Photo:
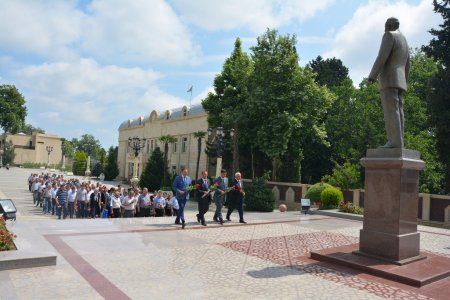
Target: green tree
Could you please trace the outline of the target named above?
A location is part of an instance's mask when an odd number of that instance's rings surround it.
[[[27,124],[22,124],[21,129],[20,127],[19,132],[21,132],[27,135],[32,135],[33,132],[44,133],[46,131],[38,127],[34,127],[33,125]]]
[[[223,127],[227,129],[233,128],[235,136],[233,140],[233,170],[239,169],[239,163],[240,157],[238,144],[247,144],[245,136],[241,135],[241,131],[245,135],[245,129],[240,129],[246,127],[247,120],[244,108],[249,96],[248,83],[249,76],[251,75],[253,68],[252,62],[248,54],[242,51],[241,39],[237,38],[234,45],[234,49],[230,57],[225,60],[221,73],[216,76],[214,80],[214,93],[209,93],[207,97],[202,101],[202,106],[208,114],[208,124],[212,127]],[[224,144],[229,144],[227,136]]]
[[[99,160],[100,158],[100,154],[101,146],[99,140],[94,137],[93,135],[89,134],[83,134],[79,140],[77,140],[77,143],[76,148],[78,151],[82,151],[86,153],[91,156],[92,159]]]
[[[260,177],[252,179],[252,184],[248,186],[245,191],[245,195],[246,197],[245,201],[246,205],[245,206],[245,210],[249,211],[253,211],[272,212],[274,208],[275,202],[275,198],[271,191],[267,188],[266,181],[266,177]]]
[[[142,188],[147,187],[151,191],[160,189],[162,181],[163,176],[165,176],[165,164],[163,154],[158,146],[153,151],[142,173],[140,178],[139,185]]]
[[[445,191],[450,194],[450,121],[450,53],[449,49],[450,41],[450,0],[439,1],[435,0],[433,2],[435,12],[442,15],[444,22],[439,25],[440,29],[431,29],[430,33],[434,36],[428,45],[423,47],[424,51],[438,62],[438,72],[432,80],[430,86],[430,90],[427,98],[431,124],[435,129],[436,141],[436,145],[440,160],[444,166],[445,170]]]
[[[162,135],[159,139],[163,144],[164,142],[164,163],[163,182],[163,186],[167,186],[168,180],[169,180],[168,175],[168,158],[169,144],[171,144],[177,142],[177,141],[176,137],[173,136],[168,134],[169,135]]]
[[[349,80],[348,73],[348,68],[344,66],[340,59],[332,58],[327,59],[323,60],[322,56],[318,56],[316,59],[311,61],[307,67],[309,68],[317,74],[315,81],[320,85],[325,85],[330,88],[338,86],[345,80]]]
[[[252,123],[249,135],[253,136],[253,144],[268,156],[271,161],[272,167],[272,180],[277,180],[277,172],[287,152],[292,160],[297,161],[301,160],[303,148],[313,139],[321,143],[326,143],[326,136],[322,120],[326,111],[333,101],[333,95],[325,88],[321,87],[314,82],[314,75],[312,71],[299,67],[299,57],[296,51],[296,36],[279,36],[276,30],[268,30],[265,34],[257,38],[257,45],[251,48],[254,65],[254,71],[250,78],[250,95],[245,111]],[[291,168],[291,173],[299,177],[300,172]]]
[[[17,133],[23,125],[25,118],[27,114],[27,110],[25,104],[25,99],[20,93],[15,86],[11,85],[0,85],[0,126],[5,133]]]
[[[14,162],[15,156],[16,156],[14,146],[12,142],[13,141],[5,141],[4,146],[4,151],[2,155],[2,161],[3,165],[10,164],[11,166]]]
[[[92,176],[99,178],[97,177],[99,177],[102,172],[103,174],[104,168],[104,167],[102,163],[100,162],[96,162],[98,163],[95,163],[93,168],[92,171]]]
[[[85,173],[87,165],[87,154],[81,151],[77,151],[77,152],[74,157],[74,161],[72,167],[72,171],[74,174],[75,175],[83,176]]]
[[[118,151],[118,147],[115,147],[111,146],[108,150],[107,160],[105,169],[104,170],[105,180],[109,181],[113,180],[119,175],[119,171],[117,163]]]

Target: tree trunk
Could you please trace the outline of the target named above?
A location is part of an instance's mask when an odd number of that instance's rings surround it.
[[[276,158],[272,159],[272,181],[276,181],[278,162]]]
[[[254,157],[253,146],[251,149],[251,161],[252,175],[252,179],[256,178],[255,177],[254,164]]]
[[[239,144],[238,146],[239,132],[238,123],[235,123],[234,126],[233,146],[233,156],[232,173],[234,177],[234,173],[238,171],[239,169]]]
[[[164,148],[164,170],[163,174],[164,178],[163,179],[163,184],[165,188],[167,185],[167,178],[168,160],[168,143],[165,143]]]
[[[201,152],[201,142],[202,138],[200,136],[198,139],[198,153],[196,167],[196,171],[195,175],[196,177],[198,176],[200,160]],[[194,193],[194,199],[196,199],[197,195],[197,193]]]

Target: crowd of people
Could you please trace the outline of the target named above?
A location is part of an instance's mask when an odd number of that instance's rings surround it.
[[[216,208],[212,220],[223,225],[224,221],[222,211],[227,195],[229,195],[228,210],[226,216],[226,221],[231,221],[230,217],[235,208],[239,212],[239,223],[245,223],[243,216],[243,200],[245,196],[240,172],[236,173],[231,187],[229,187],[226,169],[222,169],[220,175],[211,184],[207,171],[202,171],[201,176],[198,180],[190,180],[187,168],[182,167],[180,175],[175,178],[172,188],[175,193],[160,190],[150,193],[147,188],[132,187],[127,189],[119,185],[115,187],[108,187],[99,183],[92,183],[88,181],[81,181],[77,178],[66,179],[63,175],[52,174],[48,173],[32,174],[28,177],[28,187],[33,196],[33,202],[36,207],[42,207],[43,214],[56,215],[58,219],[75,218],[119,218],[176,216],[175,223],[181,225],[184,230],[186,224],[184,214],[184,208],[191,192],[195,193],[198,203],[197,222],[207,227],[205,216],[209,209],[210,204],[215,203]]]
[[[92,183],[88,181],[83,182],[76,178],[67,179],[62,175],[44,173],[39,174],[31,174],[28,179],[28,187],[33,196],[33,202],[36,207],[42,207],[43,214],[57,215],[58,219],[75,218],[115,218],[146,217],[154,216],[159,217],[176,215],[179,208],[178,202],[171,192],[155,191],[150,194],[147,188],[140,189],[137,187],[125,189],[120,185],[108,188],[100,183]]]

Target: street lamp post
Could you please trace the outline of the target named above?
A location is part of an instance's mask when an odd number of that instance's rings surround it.
[[[48,154],[47,168],[48,170],[49,164],[49,160],[50,154],[53,150],[53,146],[46,146],[46,150]]]
[[[134,154],[134,160],[133,176],[131,180],[131,182],[133,186],[137,185],[139,181],[138,176],[138,169],[137,171],[138,163],[138,156],[141,149],[145,147],[146,140],[144,137],[142,140],[136,136],[132,138],[130,137],[128,140],[128,146],[133,150]]]
[[[62,166],[61,168],[64,173],[65,170],[65,159],[66,147],[66,143],[65,145],[64,140],[61,145],[62,155]]]
[[[220,176],[221,171],[222,167],[222,157],[225,145],[223,140],[226,133],[229,133],[232,138],[234,135],[234,129],[228,130],[224,130],[223,127],[217,127],[215,130],[215,136],[212,135],[213,130],[212,128],[208,128],[208,147],[216,150],[216,156],[217,160],[216,167],[216,177]]]

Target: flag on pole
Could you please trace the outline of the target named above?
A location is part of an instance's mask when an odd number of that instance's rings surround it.
[[[188,94],[190,91],[191,93],[193,89],[193,85],[191,85],[191,87],[187,90]]]

